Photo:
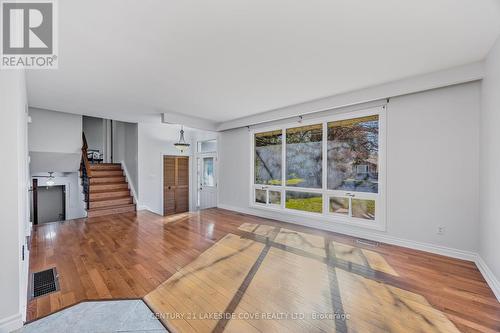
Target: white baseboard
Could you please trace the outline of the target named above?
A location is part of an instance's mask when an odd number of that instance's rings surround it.
[[[479,270],[492,290],[496,297],[499,302],[500,302],[500,282],[489,268],[486,263],[482,258],[482,257],[478,255],[475,262]]]
[[[138,203],[137,205],[137,209],[138,211],[141,210],[147,210],[152,212],[152,211],[148,206],[144,205]]]
[[[0,320],[0,333],[9,333],[22,327],[23,325],[22,317],[21,313],[17,313],[17,314],[1,319]]]
[[[138,200],[136,192],[132,182],[130,181],[131,179],[127,169],[126,165],[124,161],[121,161],[120,163],[125,174],[128,185],[129,188],[131,192],[135,203],[138,204]]]
[[[313,220],[309,220],[305,223],[296,220],[284,214],[280,214],[277,216],[271,212],[256,209],[244,208],[221,204],[217,207],[224,209],[257,216],[305,226],[330,231],[380,242],[409,248],[422,251],[429,252],[449,257],[475,262],[477,255],[475,252],[461,250],[432,244],[405,239],[387,235],[379,232],[368,230],[347,230],[343,227],[340,231],[337,226],[338,225],[321,223]]]
[[[137,206],[136,210],[139,211],[148,211],[154,214],[161,216],[163,216],[163,212],[159,212],[152,209],[148,206],[144,205],[140,203]]]

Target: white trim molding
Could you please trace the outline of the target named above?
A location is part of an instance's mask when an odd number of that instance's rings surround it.
[[[475,262],[477,267],[492,290],[496,297],[499,302],[500,302],[500,282],[495,276],[486,263],[482,258],[480,255],[477,255]]]
[[[365,88],[301,103],[263,112],[253,115],[223,122],[218,125],[217,130],[222,131],[280,120],[343,107],[414,93],[453,85],[481,80],[484,76],[484,62],[476,62],[465,65],[425,74],[415,76]]]
[[[81,179],[80,175],[78,175],[78,182],[77,180],[78,188],[78,199],[82,213],[83,211],[85,215],[84,214],[83,218],[87,218],[88,217],[88,213],[85,199],[84,188]]]
[[[125,175],[128,185],[129,188],[132,193],[133,199],[134,199],[134,203],[138,204],[138,200],[137,196],[136,191],[133,184],[130,180],[131,179],[127,169],[126,165],[124,161],[120,161],[120,163],[125,174]]]
[[[136,207],[137,211],[146,210],[156,214],[157,213],[153,212],[153,210],[151,210],[148,206],[141,204],[138,203]]]
[[[4,318],[0,319],[0,333],[9,333],[22,327],[23,325],[22,315],[21,313],[17,313],[17,314]]]
[[[211,131],[216,131],[218,126],[216,122],[206,119],[193,116],[186,115],[174,112],[167,112],[162,114],[162,123],[184,125],[191,128],[206,130]]]

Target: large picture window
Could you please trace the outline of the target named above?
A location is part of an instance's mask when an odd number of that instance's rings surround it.
[[[254,140],[255,144],[254,155],[254,176],[255,184],[259,184],[280,185],[282,180],[282,130],[277,131],[273,131],[255,134]]]
[[[323,135],[322,124],[316,125],[312,125],[286,129],[286,185],[291,186],[309,188],[322,188],[322,137]]]
[[[251,205],[295,214],[306,215],[323,220],[381,229],[385,228],[384,186],[385,172],[383,160],[384,149],[385,107],[379,107],[366,110],[334,115],[262,130],[252,131],[252,176]]]
[[[339,190],[378,193],[378,136],[379,128],[378,115],[373,115],[364,117],[330,122],[328,124],[328,139],[327,143],[328,165],[328,171],[327,175],[328,189]]]

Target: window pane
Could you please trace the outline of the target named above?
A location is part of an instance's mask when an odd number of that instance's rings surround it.
[[[322,124],[286,129],[286,186],[293,186],[311,188],[322,188]]]
[[[281,205],[281,192],[275,191],[271,191],[270,189],[269,194],[269,202],[270,204]]]
[[[364,219],[373,220],[375,219],[375,201],[373,200],[357,199],[353,199],[351,200],[352,204],[352,217],[360,218]]]
[[[328,189],[376,193],[378,193],[378,149],[379,119],[378,115],[364,117],[332,122],[328,123],[328,139],[327,143],[328,155]]]
[[[266,198],[266,190],[256,189],[255,192],[255,202],[257,203],[261,203],[265,204],[267,203]]]
[[[206,141],[198,142],[198,152],[215,152],[217,149],[217,141],[215,140],[208,140]]]
[[[202,184],[205,186],[215,186],[214,171],[214,158],[212,157],[205,157],[207,158],[203,158],[203,180]]]
[[[285,204],[286,208],[304,211],[322,213],[322,195],[317,193],[311,193],[292,191],[286,191],[286,200]]]
[[[349,214],[349,198],[337,197],[330,197],[329,202],[329,209],[331,213],[333,213],[347,215]]]
[[[282,160],[282,130],[255,134],[255,167],[254,171],[255,175],[254,183],[258,184],[281,185],[282,174],[281,170]]]

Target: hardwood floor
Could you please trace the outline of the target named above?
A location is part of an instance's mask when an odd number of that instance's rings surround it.
[[[319,331],[360,332],[500,332],[500,305],[487,285],[474,263],[384,244],[374,247],[356,242],[355,238],[217,209],[211,209],[196,213],[186,213],[164,217],[144,211],[40,225],[33,231],[30,266],[32,272],[56,266],[60,276],[60,291],[29,301],[28,319],[33,320],[84,300],[136,298],[143,298],[170,330],[180,332],[257,332],[280,331],[305,332]]]

